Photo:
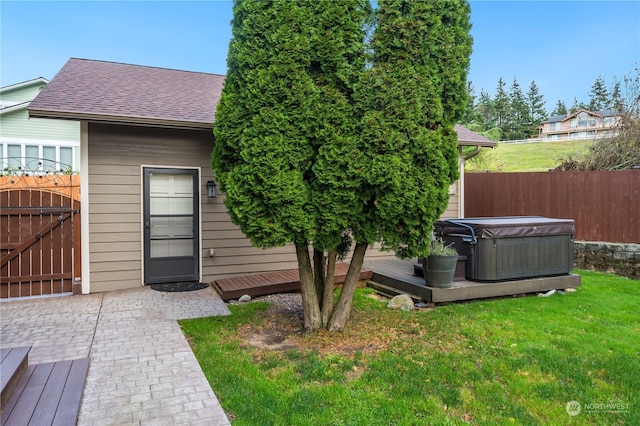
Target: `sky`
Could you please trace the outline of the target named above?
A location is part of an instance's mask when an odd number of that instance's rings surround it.
[[[51,80],[69,58],[82,58],[219,74],[225,74],[228,45],[231,37],[232,2],[227,0],[209,1],[26,1],[0,0],[0,85],[5,86],[40,77]],[[602,77],[608,86],[630,74],[640,65],[640,0],[616,1],[481,1],[470,1],[473,45],[469,75],[477,96],[482,89],[493,97],[501,77],[509,90],[515,78],[525,94],[532,81],[536,82],[550,112],[561,99],[569,108],[575,99],[588,103],[591,88],[598,77]]]

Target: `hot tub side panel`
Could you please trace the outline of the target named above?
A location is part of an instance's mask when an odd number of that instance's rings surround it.
[[[467,279],[482,281],[493,281],[569,274],[573,268],[573,241],[570,235],[551,235],[553,236],[486,239],[481,239],[474,245],[469,245],[470,256],[467,256],[466,273]]]

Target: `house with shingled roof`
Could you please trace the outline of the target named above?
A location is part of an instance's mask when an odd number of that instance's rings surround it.
[[[215,142],[212,128],[225,77],[221,75],[72,58],[29,105],[29,117],[79,121],[80,125],[81,178],[82,270],[82,294],[137,287],[160,282],[196,281],[211,282],[220,278],[297,268],[295,250],[289,246],[263,250],[251,246],[250,242],[231,221],[224,204],[224,194],[215,194],[215,179],[211,167],[211,153]],[[463,184],[462,179],[451,188],[451,202],[444,217],[462,217]],[[461,146],[494,146],[493,141],[457,126]],[[366,258],[388,257],[392,254],[371,250]]]
[[[614,136],[618,133],[621,117],[619,113],[614,110],[592,111],[582,109],[571,113],[552,116],[548,120],[541,123],[538,129],[539,133],[539,138],[545,140],[563,140],[586,139],[593,139],[599,137],[610,137]]]
[[[48,80],[40,77],[31,80],[0,87],[0,169],[3,174],[14,173],[43,173],[62,170],[67,172],[79,170],[79,152],[80,138],[79,123],[66,121],[41,119],[29,119],[27,108],[39,92],[48,84]]]

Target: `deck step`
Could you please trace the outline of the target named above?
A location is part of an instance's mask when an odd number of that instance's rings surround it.
[[[26,371],[28,367],[28,354],[31,349],[30,345],[25,347],[7,348],[0,349],[0,410],[3,410],[11,394]]]
[[[406,294],[410,296],[415,302],[419,302],[423,301],[422,297],[414,294],[407,293],[399,289],[383,284],[373,281],[367,281],[367,287],[374,289],[378,294],[386,297],[391,298],[401,294]]]
[[[82,395],[89,365],[89,358],[30,365],[10,396],[1,414],[0,423],[5,426],[18,425],[75,425],[78,417]]]
[[[234,277],[215,280],[211,285],[225,302],[232,299],[236,299],[245,294],[254,297],[277,293],[290,292],[300,292],[300,283],[298,270],[284,270],[259,274]],[[349,263],[337,263],[335,270],[335,284],[338,285],[344,282],[349,267]],[[371,279],[373,272],[363,267],[359,277],[361,281]]]

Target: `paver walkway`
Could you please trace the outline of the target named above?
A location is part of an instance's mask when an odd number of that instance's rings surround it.
[[[33,364],[90,357],[90,365],[77,425],[230,425],[228,420],[179,327],[177,320],[230,314],[225,304],[211,289],[175,293],[155,291],[147,287],[144,288],[79,296],[0,302],[0,347],[32,346],[28,363]]]

